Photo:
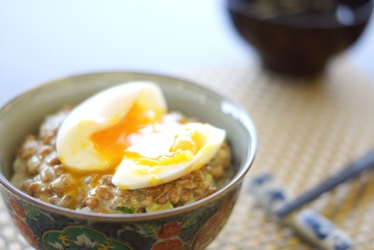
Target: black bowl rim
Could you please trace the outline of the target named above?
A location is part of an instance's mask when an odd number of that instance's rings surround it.
[[[347,25],[339,24],[336,22],[332,22],[332,15],[330,14],[312,15],[314,14],[304,14],[303,20],[299,17],[297,23],[292,16],[283,15],[278,17],[272,18],[262,18],[254,11],[249,7],[251,6],[245,4],[245,1],[241,0],[224,0],[224,5],[230,12],[238,14],[254,20],[261,21],[267,23],[281,26],[285,26],[297,28],[302,29],[342,29],[347,28],[358,25],[365,25],[370,19],[372,14],[373,8],[373,0],[369,0],[365,3],[358,7],[354,9],[356,20],[351,24]]]
[[[25,91],[11,100],[0,108],[0,113],[5,111],[15,102],[26,97],[30,92],[39,91],[47,88],[52,88],[59,83],[67,80],[82,77],[94,77],[98,75],[113,74],[135,75],[141,77],[157,77],[161,79],[166,79],[176,81],[185,85],[190,85],[197,89],[208,92],[215,97],[226,101],[232,104],[242,114],[240,121],[249,133],[252,141],[247,156],[241,165],[241,170],[237,172],[230,182],[213,194],[200,200],[187,205],[169,210],[142,214],[100,214],[63,208],[43,202],[35,198],[28,195],[12,185],[8,179],[0,172],[0,184],[4,186],[9,192],[35,206],[53,213],[84,220],[88,220],[114,222],[126,222],[151,220],[178,215],[201,207],[221,197],[223,197],[231,191],[240,186],[246,174],[253,164],[257,149],[258,143],[256,128],[251,118],[245,109],[233,101],[219,93],[211,89],[201,85],[193,81],[178,77],[133,71],[111,71],[109,72],[100,72],[75,75],[46,82]],[[76,83],[67,83],[72,85]]]

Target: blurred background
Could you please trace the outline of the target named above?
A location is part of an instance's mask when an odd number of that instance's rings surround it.
[[[26,88],[54,79],[72,75],[99,71],[128,70],[144,71],[171,74],[178,71],[198,68],[202,69],[219,64],[229,64],[236,61],[251,63],[258,63],[257,56],[252,49],[232,28],[225,6],[225,1],[209,0],[174,1],[170,0],[148,1],[113,0],[109,2],[91,0],[54,2],[44,0],[26,1],[9,1],[1,0],[0,5],[0,84],[1,88],[0,102],[3,103]],[[350,61],[369,76],[374,78],[374,64],[372,60],[374,53],[374,25],[372,19],[367,28],[356,44],[347,51]]]
[[[261,170],[269,170],[282,182],[292,195],[298,195],[317,184],[327,176],[343,168],[346,164],[374,147],[374,98],[374,19],[370,19],[366,29],[352,46],[338,54],[328,65],[325,74],[312,80],[295,79],[264,70],[256,50],[243,39],[233,27],[223,0],[170,0],[148,1],[113,0],[109,1],[83,0],[78,1],[16,0],[12,1],[0,0],[0,105],[4,104],[20,93],[42,83],[79,74],[109,71],[139,71],[187,78],[223,93],[243,106],[253,118],[257,128],[259,137],[258,153],[249,175]],[[257,207],[249,194],[244,190],[232,216],[222,232],[208,249],[314,249],[311,245],[296,237],[290,229],[269,218],[263,210]],[[372,173],[367,173],[326,194],[309,205],[332,221],[351,236],[359,249],[371,249],[374,244],[374,217],[372,212],[374,207],[374,177]],[[15,230],[8,216],[0,216],[0,249],[26,249],[26,243]],[[0,201],[0,214],[6,212]]]

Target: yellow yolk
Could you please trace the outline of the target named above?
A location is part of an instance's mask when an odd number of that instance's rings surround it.
[[[162,117],[152,110],[147,110],[143,109],[137,105],[134,105],[130,110],[125,117],[121,119],[118,123],[110,127],[92,134],[90,139],[94,144],[97,151],[99,151],[102,157],[112,162],[113,166],[117,166],[123,158],[130,159],[140,164],[152,166],[157,165],[167,165],[187,161],[192,159],[200,149],[202,145],[203,136],[196,131],[191,134],[176,135],[174,142],[171,146],[167,155],[160,155],[156,158],[150,158],[142,155],[136,152],[124,152],[131,144],[128,139],[128,135],[135,133],[141,133],[141,130],[148,126],[152,126],[160,121]]]
[[[129,111],[126,116],[121,119],[118,123],[110,127],[100,131],[96,132],[90,136],[90,140],[93,142],[96,149],[100,153],[103,158],[111,162],[113,166],[119,164],[123,157],[126,148],[130,147],[130,142],[128,141],[127,136],[133,133],[139,133],[140,130],[161,120],[161,114],[157,114],[157,112],[153,110],[147,110],[135,104]]]
[[[133,144],[126,150],[123,159],[119,165],[112,179],[113,184],[122,189],[134,189],[152,186],[168,182],[188,174],[193,171],[198,169],[208,162],[215,155],[224,139],[225,135],[225,131],[214,127],[208,124],[198,123],[185,123],[168,130],[147,134],[132,141]]]
[[[193,159],[193,158],[201,148],[202,143],[200,142],[203,140],[202,135],[195,131],[194,130],[193,134],[187,135],[176,135],[174,141],[169,150],[166,154],[160,155],[156,158],[152,158],[144,156],[137,152],[125,152],[124,158],[131,160],[141,165],[156,166],[163,166],[188,161]]]
[[[114,166],[119,160],[120,153],[126,146],[126,139],[123,135],[141,127],[138,126],[160,120],[167,110],[167,106],[161,90],[157,85],[150,82],[134,82],[121,84],[102,91],[90,97],[75,107],[60,126],[56,140],[56,148],[60,159],[65,166],[74,171],[81,172],[102,171]],[[124,127],[127,131],[123,132]]]

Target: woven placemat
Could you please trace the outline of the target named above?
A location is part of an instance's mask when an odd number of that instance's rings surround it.
[[[244,106],[255,122],[259,139],[258,152],[254,163],[246,178],[259,171],[270,171],[284,186],[292,196],[296,196],[318,184],[323,179],[341,169],[357,157],[361,156],[374,147],[374,83],[366,78],[356,69],[349,64],[345,58],[341,57],[332,62],[327,70],[326,74],[315,79],[292,79],[270,73],[255,65],[237,64],[192,72],[183,75],[220,92]],[[244,187],[230,219],[218,237],[208,248],[230,250],[243,249],[316,249],[312,246],[295,236],[291,229],[281,225],[267,215],[265,211],[256,205],[251,195],[246,190],[248,183],[244,182]],[[356,249],[374,249],[374,180],[372,172],[368,172],[339,186],[334,190],[323,195],[308,205],[328,218],[352,237]]]
[[[362,155],[374,146],[374,83],[367,79],[343,58],[339,58],[330,65],[325,75],[312,80],[292,79],[267,72],[259,66],[240,61],[189,71],[176,72],[176,75],[193,80],[214,89],[234,100],[245,108],[252,117],[256,125],[259,139],[259,146],[255,162],[247,176],[262,170],[271,171],[292,196],[296,196],[317,184],[327,176],[342,168],[353,159]],[[290,228],[281,225],[267,215],[260,207],[256,206],[251,196],[247,191],[247,178],[245,180],[239,200],[227,224],[208,249],[234,250],[239,249],[314,249],[312,246],[295,236]],[[351,236],[355,244],[355,249],[374,249],[374,180],[373,173],[369,172],[353,179],[320,197],[308,205],[328,218]],[[1,200],[0,205],[0,249],[30,249],[14,227]]]

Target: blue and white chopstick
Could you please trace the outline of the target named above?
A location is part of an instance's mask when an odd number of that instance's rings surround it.
[[[313,200],[323,193],[333,188],[349,179],[366,170],[374,167],[374,149],[366,154],[359,158],[354,161],[340,171],[334,175],[328,178],[308,191],[304,193],[295,199],[289,202],[284,206],[280,209],[276,211],[277,216],[282,217],[286,216],[293,211],[307,203]]]
[[[331,250],[344,250],[351,249],[353,245],[351,238],[344,232],[338,228],[330,221],[321,215],[310,209],[303,209],[287,216],[281,217],[277,215],[277,211],[278,211],[288,204],[290,200],[289,196],[281,185],[273,176],[268,173],[265,173],[254,176],[250,181],[249,186],[249,190],[255,198],[256,202],[266,209],[269,213],[293,228],[296,232],[315,245],[322,249]]]
[[[301,195],[292,201],[282,186],[277,182],[273,176],[268,173],[259,174],[253,177],[250,181],[249,189],[259,203],[274,216],[279,219],[286,222],[296,229],[299,233],[311,241],[316,245],[324,249],[341,250],[351,249],[353,245],[352,241],[348,235],[338,228],[330,221],[319,214],[309,209],[304,209],[294,212],[307,203],[315,199],[323,193],[366,170],[374,168],[374,149],[363,156],[354,161],[336,174],[328,178],[310,190]]]

